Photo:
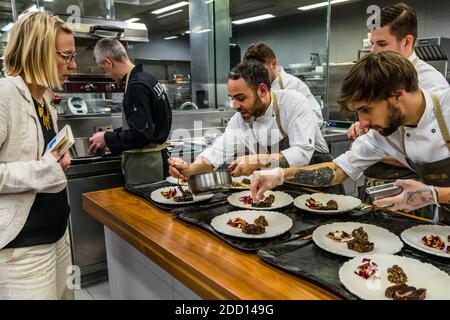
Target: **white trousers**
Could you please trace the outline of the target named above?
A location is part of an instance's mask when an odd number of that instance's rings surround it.
[[[72,263],[71,259],[70,238],[67,230],[63,237],[53,244],[40,245],[20,248],[8,248],[0,250],[0,300],[9,299],[32,300],[38,299],[42,300],[73,299],[73,290],[69,289],[67,285],[67,280],[69,276],[68,268]]]

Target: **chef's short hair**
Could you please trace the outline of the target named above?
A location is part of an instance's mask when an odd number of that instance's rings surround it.
[[[353,101],[364,101],[369,103],[375,101],[385,100],[394,96],[397,91],[402,89],[408,92],[414,92],[419,89],[416,69],[410,61],[397,52],[380,52],[378,53],[371,53],[365,56],[355,64],[346,76],[341,87],[340,97],[338,101],[343,111],[354,111],[348,105]]]
[[[121,62],[125,61],[128,57],[126,50],[122,43],[116,38],[103,38],[97,42],[94,48],[93,52],[96,63],[101,63],[107,58],[112,59],[110,60]]]
[[[253,90],[257,90],[260,84],[263,83],[267,86],[270,91],[271,87],[271,83],[269,79],[269,74],[267,68],[261,63],[257,61],[251,60],[253,61],[242,62],[235,66],[230,72],[228,78],[232,80],[238,80],[242,78]]]
[[[256,42],[258,43],[251,44],[247,49],[244,55],[243,62],[248,61],[255,60],[260,62],[264,64],[272,62],[273,59],[277,59],[274,52],[269,46],[262,42]]]
[[[411,7],[404,3],[398,3],[393,5],[387,6],[381,9],[381,27],[389,26],[390,33],[396,37],[397,41],[401,41],[408,35],[412,35],[415,43],[418,35],[417,18],[415,10]]]

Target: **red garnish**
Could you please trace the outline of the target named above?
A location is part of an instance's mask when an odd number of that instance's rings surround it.
[[[431,235],[429,236],[424,236],[422,239],[422,243],[427,246],[433,248],[441,250],[444,250],[446,246],[443,240],[438,236]]]
[[[245,196],[241,196],[239,199],[239,201],[243,202],[244,204],[251,205],[253,204],[253,200],[251,196],[249,195]]]

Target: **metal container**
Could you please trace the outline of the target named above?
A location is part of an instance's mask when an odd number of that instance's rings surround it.
[[[99,150],[95,153],[89,151],[90,144],[89,139],[91,137],[82,137],[81,138],[77,138],[73,139],[75,140],[74,144],[71,148],[70,150],[72,158],[82,158],[99,157],[103,156],[105,152],[105,150]]]
[[[193,175],[188,178],[188,184],[190,189],[192,193],[197,195],[200,194],[214,193],[217,192],[226,191],[230,188],[232,183],[232,179],[231,174],[229,170],[215,170],[217,171],[206,172]]]

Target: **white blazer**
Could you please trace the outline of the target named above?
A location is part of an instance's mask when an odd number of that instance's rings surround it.
[[[0,249],[13,240],[22,229],[26,221],[37,192],[54,193],[61,191],[66,185],[65,173],[51,153],[41,157],[44,149],[44,140],[40,124],[30,91],[21,76],[0,78]],[[52,119],[55,130],[57,130],[56,117],[56,111],[47,103],[50,109]]]

